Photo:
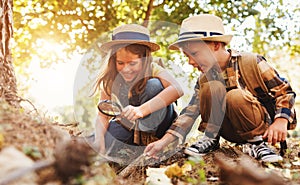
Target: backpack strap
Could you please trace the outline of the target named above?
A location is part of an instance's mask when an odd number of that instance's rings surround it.
[[[154,57],[156,58],[153,58],[153,62],[156,63],[163,68],[165,68],[165,67],[163,63],[162,58],[158,57]]]
[[[264,82],[257,62],[257,54],[242,52],[244,53],[240,53],[238,60],[239,69],[242,77],[247,87],[247,90],[251,92],[266,108],[273,122],[275,115],[275,105],[273,97],[269,94],[269,91]]]
[[[244,81],[250,92],[258,97],[260,97],[264,93],[268,93],[269,91],[264,82],[261,76],[260,69],[258,68],[257,59],[257,54],[256,54],[244,52],[238,57],[240,57],[238,61],[239,68]]]

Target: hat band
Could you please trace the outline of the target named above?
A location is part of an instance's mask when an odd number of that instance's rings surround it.
[[[223,35],[222,33],[216,32],[212,32],[201,31],[197,32],[186,32],[182,33],[179,35],[179,39],[178,40],[188,39],[193,38],[198,38],[210,36]]]
[[[114,35],[112,35],[112,40],[141,40],[150,41],[150,39],[149,35],[143,34],[144,33],[130,32],[122,32],[118,33]]]

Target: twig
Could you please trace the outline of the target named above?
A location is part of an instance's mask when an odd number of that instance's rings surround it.
[[[42,121],[43,119],[43,118],[40,114],[36,107],[35,106],[29,99],[25,99],[21,97],[18,97],[18,101],[20,105],[21,102],[26,102],[30,104],[33,108],[34,109],[28,112],[29,114],[34,111],[38,116],[38,118],[39,116]]]
[[[148,160],[153,158],[147,156],[147,155],[143,153],[136,159],[125,168],[119,173],[120,176],[125,178],[128,177],[137,166],[148,165],[150,164]],[[170,157],[171,157],[169,153],[169,155],[167,155],[170,151],[170,149],[166,151],[161,153],[159,161],[164,161]],[[182,145],[180,145],[176,147],[172,153],[173,155],[183,149],[185,147]],[[177,140],[170,145],[173,146],[176,142],[177,144]]]
[[[62,124],[58,124],[58,126],[66,127],[71,126],[71,127],[75,127],[79,125],[79,122],[71,122],[73,123]]]

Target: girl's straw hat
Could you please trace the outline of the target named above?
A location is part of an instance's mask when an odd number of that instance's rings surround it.
[[[214,41],[223,42],[227,45],[231,40],[232,39],[232,35],[225,35],[224,26],[223,26],[221,18],[218,17],[213,15],[207,14],[200,14],[202,15],[198,15],[190,17],[184,20],[183,21],[181,25],[180,33],[177,41],[169,46],[169,49],[178,50],[179,48],[180,43],[188,41],[195,41],[199,40],[208,41]]]
[[[112,40],[101,45],[99,49],[106,51],[112,48],[113,46],[123,44],[138,44],[148,46],[151,50],[152,51],[156,51],[160,49],[160,47],[157,43],[150,42],[150,34],[148,29],[143,26],[135,24],[127,24],[118,27],[113,30],[112,36]]]

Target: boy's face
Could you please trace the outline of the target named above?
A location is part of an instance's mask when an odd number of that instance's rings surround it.
[[[130,82],[134,80],[141,71],[142,69],[142,60],[139,56],[128,51],[124,48],[120,48],[116,53],[116,68],[118,72],[119,72],[126,82]]]
[[[188,57],[189,63],[189,64],[193,66],[199,70],[204,73],[208,71],[213,67],[216,62],[216,60],[213,54],[213,43],[211,42],[206,43],[202,41],[190,41],[192,42],[187,42],[183,44],[185,45],[181,48],[186,56]]]

